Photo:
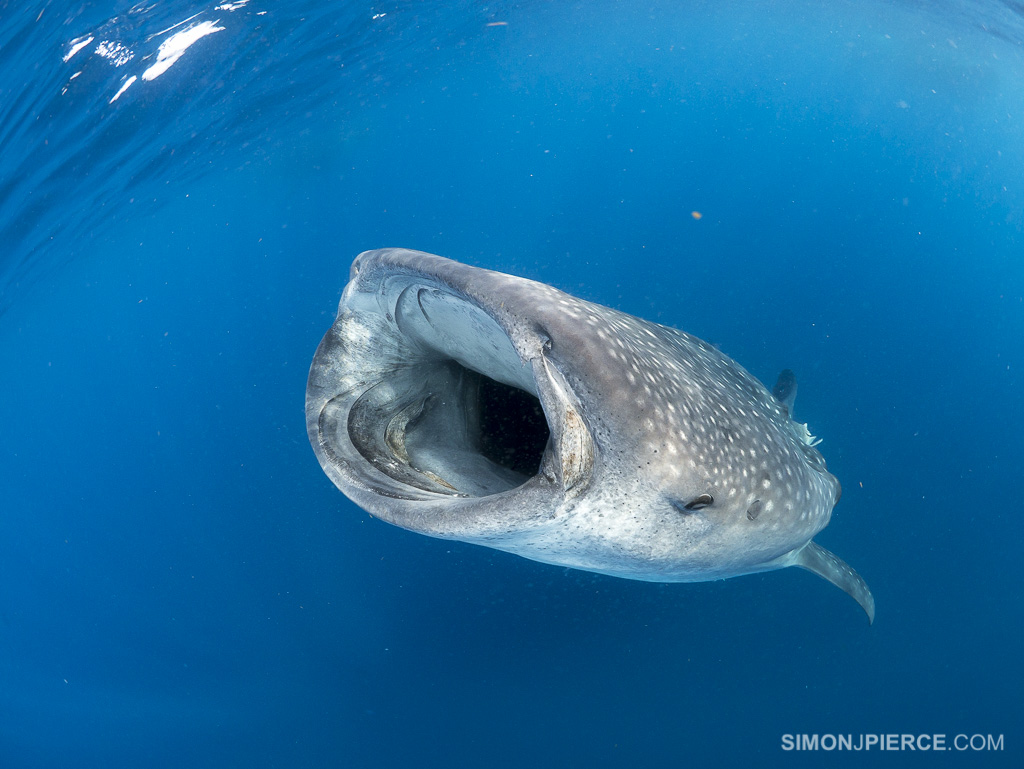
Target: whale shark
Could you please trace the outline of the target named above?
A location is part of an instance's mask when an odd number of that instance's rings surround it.
[[[309,372],[305,405],[308,436],[323,471],[348,498],[377,518],[417,533],[483,545],[550,564],[632,579],[659,582],[702,582],[794,566],[816,573],[852,596],[874,622],[874,599],[864,580],[844,561],[812,540],[828,523],[841,491],[806,425],[793,420],[796,377],[785,369],[771,391],[725,354],[695,336],[575,297],[554,287],[413,250],[390,248],[363,252],[354,260],[335,320],[318,347]]]

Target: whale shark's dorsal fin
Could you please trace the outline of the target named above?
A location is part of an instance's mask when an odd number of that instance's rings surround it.
[[[809,446],[815,446],[822,441],[810,433],[807,423],[796,422],[793,416],[794,405],[797,392],[797,381],[794,372],[789,369],[784,369],[780,373],[772,390],[772,394],[782,407],[790,418],[790,425],[799,440]]]
[[[874,599],[866,583],[855,570],[833,553],[811,541],[795,554],[792,564],[817,574],[843,590],[858,602],[868,616],[869,624],[873,623],[875,612]]]
[[[772,390],[773,395],[786,410],[788,415],[792,418],[794,404],[797,391],[797,381],[794,372],[788,368],[781,371]]]

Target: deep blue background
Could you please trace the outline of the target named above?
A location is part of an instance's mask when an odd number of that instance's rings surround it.
[[[3,767],[168,766],[667,766],[865,762],[865,756],[784,753],[783,733],[1003,733],[1003,753],[868,756],[882,764],[1021,766],[1024,713],[1021,504],[1024,344],[1024,66],[1017,19],[982,3],[963,13],[878,3],[664,4],[248,6],[161,78],[109,105],[121,75],[86,66],[70,101],[56,98],[73,68],[61,61],[69,40],[101,24],[126,25],[123,7],[25,9],[0,58],[17,42],[21,67],[0,70],[6,102],[0,158],[0,231],[8,233],[0,346],[0,762]],[[567,571],[479,548],[415,536],[371,519],[346,500],[322,474],[304,434],[303,396],[308,366],[358,251],[391,245],[416,248],[533,278],[709,339],[766,382],[787,366],[800,377],[797,417],[808,422],[845,494],[820,542],[857,567],[877,596],[875,626],[837,589],[797,569],[698,585],[653,585]],[[157,9],[175,22],[208,7],[175,2]]]

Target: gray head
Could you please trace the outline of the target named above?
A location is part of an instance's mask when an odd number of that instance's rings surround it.
[[[306,409],[309,437],[324,471],[347,496],[376,517],[424,534],[482,544],[548,563],[648,581],[703,581],[795,565],[815,571],[851,594],[873,619],[873,598],[861,578],[837,557],[810,541],[828,522],[840,490],[806,428],[790,419],[796,380],[784,371],[773,395],[739,365],[696,337],[570,296],[550,286],[401,248],[364,252],[354,261],[336,320],[315,354],[307,388]]]

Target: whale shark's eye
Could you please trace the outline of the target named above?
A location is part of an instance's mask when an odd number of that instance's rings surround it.
[[[714,498],[709,494],[704,493],[684,505],[685,509],[689,511],[695,511],[700,510],[713,504]]]

